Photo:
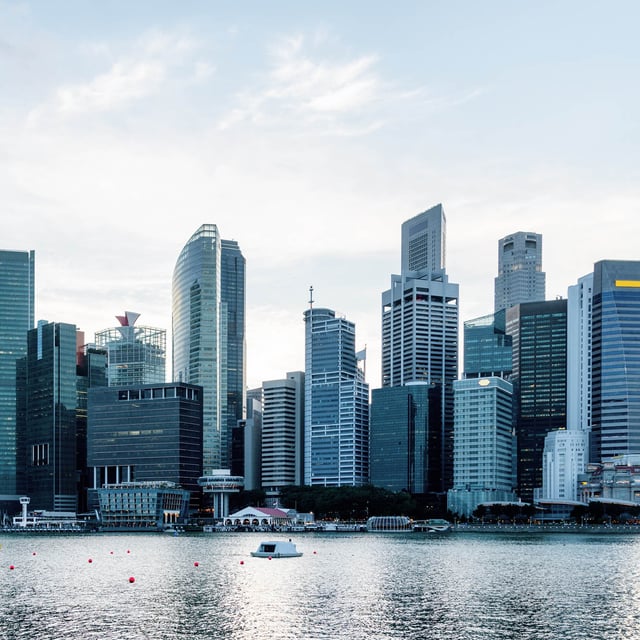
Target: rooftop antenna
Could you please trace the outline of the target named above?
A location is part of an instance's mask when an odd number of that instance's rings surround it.
[[[309,289],[309,306],[311,310],[313,307],[313,286],[310,286]]]

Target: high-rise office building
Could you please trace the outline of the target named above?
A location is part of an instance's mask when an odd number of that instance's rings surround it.
[[[541,499],[555,501],[574,502],[578,500],[578,476],[584,473],[588,462],[588,433],[577,429],[568,429],[549,432],[545,439],[543,454],[543,479]]]
[[[508,308],[516,304],[545,300],[545,274],[542,270],[542,235],[528,232],[516,232],[499,240],[498,267],[498,275],[495,279],[495,311]]]
[[[277,495],[280,488],[287,485],[302,485],[304,477],[303,472],[304,408],[305,377],[303,372],[287,372],[285,379],[267,381],[263,382],[262,441],[261,445],[262,457],[262,486],[269,494]]]
[[[244,314],[245,302],[244,279],[244,262],[236,242],[222,241],[216,225],[204,224],[194,233],[180,253],[173,274],[172,297],[173,351],[173,380],[203,386],[203,421],[204,429],[203,458],[204,474],[219,468],[229,468],[231,460],[232,432],[242,414],[245,376],[244,351]]]
[[[97,490],[104,485],[115,485],[132,482],[172,482],[191,492],[191,507],[197,506],[200,493],[198,479],[202,474],[202,389],[198,386],[181,383],[160,383],[155,385],[139,385],[120,387],[93,388],[89,390],[87,455],[92,487]]]
[[[421,381],[437,386],[440,391],[441,492],[447,489],[452,483],[453,419],[453,382],[458,376],[458,285],[449,283],[445,268],[445,218],[442,206],[437,205],[402,224],[402,274],[391,276],[391,289],[382,293],[382,387],[395,386]]]
[[[461,515],[470,516],[478,505],[485,502],[496,502],[513,501],[517,499],[513,490],[515,482],[513,471],[512,397],[513,387],[511,383],[499,377],[485,377],[454,381],[455,405],[454,432],[454,484],[447,496],[448,510]]]
[[[39,322],[37,328],[29,331],[27,355],[18,364],[21,409],[18,423],[20,463],[24,468],[24,493],[31,497],[31,508],[61,511],[77,511],[78,498],[83,488],[78,484],[85,467],[78,468],[85,460],[86,408],[84,402],[91,375],[93,384],[107,384],[104,376],[105,356],[96,352],[92,353],[99,362],[87,362],[87,355],[83,347],[85,335],[72,324]]]
[[[1,250],[0,255],[0,496],[15,497],[17,490],[16,380],[16,361],[27,354],[27,332],[34,327],[34,280],[35,260],[34,251],[13,251]]]
[[[223,451],[224,449],[224,432],[231,433],[237,422],[243,418],[245,405],[246,374],[245,311],[245,300],[246,278],[245,274],[246,262],[236,241],[221,239],[221,294],[222,316],[225,320],[226,329],[223,333],[222,345],[226,347],[226,403],[227,427],[223,432]]]
[[[136,322],[140,314],[128,311],[122,316],[116,316],[120,326],[99,331],[95,335],[96,346],[107,351],[108,359],[108,367],[107,371],[109,386],[127,386],[160,383],[165,382],[166,342],[166,330],[145,326],[136,326]]]
[[[370,422],[370,480],[372,485],[396,492],[406,491],[412,494],[425,494],[439,491],[441,484],[441,436],[438,388],[423,382],[414,382],[406,385],[373,389]]]
[[[507,310],[506,330],[513,340],[513,379],[515,399],[515,414],[514,419],[517,447],[518,494],[522,500],[533,501],[535,490],[542,488],[542,460],[545,437],[550,431],[566,428],[567,340],[567,299],[519,304]]]
[[[592,440],[591,462],[602,462],[614,456],[640,454],[640,261],[617,261],[605,260],[594,264],[592,320]]]
[[[490,377],[494,376],[508,379],[512,371],[512,337],[506,333],[506,313],[504,309],[495,313],[464,322],[464,354],[463,377],[468,378]]]
[[[359,368],[355,348],[355,324],[342,317],[337,317],[332,309],[310,307],[304,314],[305,324],[305,427],[304,450],[304,481],[306,485],[331,486],[359,486],[368,483],[369,440],[368,436],[369,416],[369,390],[364,378],[363,370]]]
[[[262,440],[262,386],[246,392],[246,417],[238,421],[233,433],[231,475],[244,477],[244,490],[250,490],[261,489],[261,462],[262,456],[261,452]]]

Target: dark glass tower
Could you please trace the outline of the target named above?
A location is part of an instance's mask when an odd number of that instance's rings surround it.
[[[226,320],[226,336],[222,336],[226,344],[226,410],[227,420],[226,431],[227,441],[223,448],[229,449],[231,445],[230,436],[243,416],[245,404],[246,372],[245,362],[246,358],[245,327],[245,260],[236,241],[221,239],[221,293],[222,315]]]
[[[200,491],[197,482],[202,473],[202,389],[196,386],[176,383],[166,384],[95,388],[90,390],[88,408],[88,463],[93,488],[98,489],[104,484],[119,484],[125,482],[173,482],[190,491],[192,496],[192,506],[197,506]]]
[[[28,345],[27,356],[19,362],[20,384],[19,405],[21,409],[18,427],[21,465],[24,469],[24,481],[23,492],[30,497],[32,508],[60,511],[74,511],[78,510],[79,482],[84,470],[84,441],[86,425],[86,392],[91,378],[93,384],[106,384],[104,353],[94,352],[88,354],[83,351],[84,334],[77,331],[75,325],[63,323],[39,323],[38,327],[28,332]]]
[[[592,461],[598,462],[616,455],[640,454],[640,261],[601,261],[594,265],[592,326]]]
[[[34,327],[34,267],[35,259],[33,251],[0,251],[0,495],[15,496],[17,489],[17,446],[16,423],[16,361],[27,354],[27,332]]]
[[[407,491],[412,494],[424,494],[440,490],[441,484],[439,398],[438,389],[425,383],[415,383],[402,386],[388,387],[372,390],[370,434],[370,484],[394,491]]]
[[[545,437],[550,431],[566,428],[567,367],[567,300],[555,300],[551,301],[520,304],[507,310],[507,333],[513,338],[513,349],[514,419],[517,442],[517,460],[518,494],[522,500],[531,501],[534,495],[534,489],[542,487],[542,460]]]

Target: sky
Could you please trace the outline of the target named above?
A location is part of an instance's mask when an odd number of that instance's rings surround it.
[[[602,259],[640,259],[640,4],[634,1],[461,1],[337,2],[109,1],[0,1],[0,248],[36,251],[36,319],[75,323],[91,342],[94,332],[114,325],[125,310],[141,313],[138,324],[171,329],[171,281],[176,259],[185,243],[202,223],[216,224],[223,238],[237,240],[247,261],[247,382],[249,389],[304,367],[304,311],[313,285],[315,305],[332,308],[355,323],[357,348],[367,347],[367,378],[372,388],[380,386],[380,295],[400,268],[400,227],[403,221],[441,202],[447,218],[447,273],[460,287],[461,322],[492,312],[498,239],[518,230],[542,233],[548,299],[567,295],[567,288]]]

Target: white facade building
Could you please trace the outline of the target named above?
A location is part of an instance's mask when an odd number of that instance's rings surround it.
[[[576,501],[578,497],[577,484],[578,475],[583,473],[588,460],[588,433],[580,430],[559,430],[551,432],[546,436],[543,455],[543,477],[542,500]]]
[[[288,372],[285,379],[268,381],[263,382],[262,449],[262,487],[268,491],[277,491],[281,486],[303,484],[304,396],[304,372]]]

